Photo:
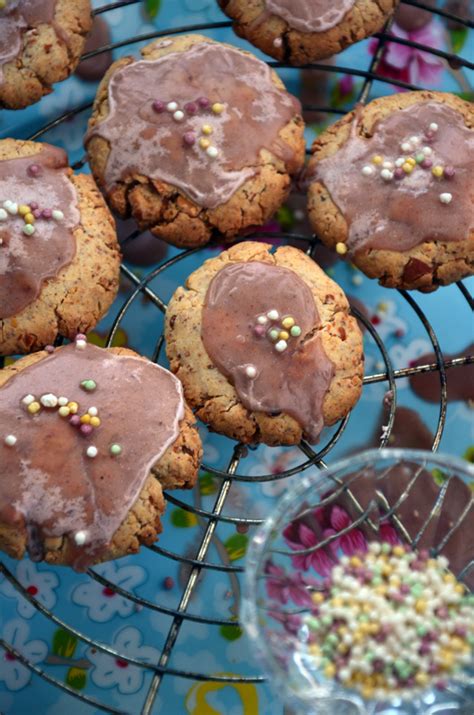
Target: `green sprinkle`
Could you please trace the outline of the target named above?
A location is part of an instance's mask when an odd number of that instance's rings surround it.
[[[391,551],[391,545],[385,542],[381,545],[381,549],[382,553],[387,554],[389,554]]]
[[[89,392],[91,392],[95,390],[97,386],[95,381],[91,379],[85,379],[87,380],[83,380],[80,384],[81,388]]]
[[[316,631],[320,629],[321,628],[321,624],[319,620],[316,618],[311,616],[307,618],[306,623],[309,628]]]
[[[330,659],[323,657],[322,659],[321,657],[320,664],[321,668],[324,668],[331,663]]]
[[[339,643],[339,639],[337,635],[333,633],[330,633],[326,638],[326,639],[325,643],[330,644],[328,645],[334,646],[338,644]]]
[[[373,652],[369,651],[365,654],[365,659],[369,662],[370,662],[375,659],[375,655]]]
[[[363,623],[367,623],[370,621],[370,617],[366,614],[361,614],[358,618],[359,622]]]
[[[424,591],[424,589],[423,585],[419,583],[415,583],[412,587],[411,590],[411,594],[416,597],[418,597],[422,595]]]
[[[293,337],[298,337],[300,336],[302,331],[300,327],[298,325],[294,325],[290,330],[290,335]]]
[[[406,666],[406,662],[400,659],[396,659],[394,663],[394,668],[399,672],[403,670]]]
[[[322,624],[326,626],[330,626],[332,623],[333,618],[329,615],[323,615],[321,619]]]
[[[420,153],[415,156],[415,160],[417,164],[418,164],[422,163],[425,159],[425,157],[423,153]]]
[[[374,586],[378,586],[383,584],[383,580],[380,576],[376,576],[372,579],[371,584]]]
[[[110,454],[113,456],[119,456],[122,452],[122,447],[118,444],[112,444],[110,447]]]
[[[425,636],[428,631],[428,630],[426,627],[426,626],[421,625],[417,627],[417,635],[421,637]]]

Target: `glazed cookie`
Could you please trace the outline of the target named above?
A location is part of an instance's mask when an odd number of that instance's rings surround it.
[[[297,65],[302,65],[326,58],[340,52],[352,44],[366,38],[381,29],[398,3],[398,0],[219,0],[220,7],[234,22],[235,32],[275,59]]]
[[[103,349],[87,344],[83,335],[66,347],[25,357],[0,372],[0,548],[15,558],[22,558],[27,551],[32,559],[73,566],[82,571],[92,564],[137,552],[141,543],[152,544],[161,530],[160,516],[164,510],[162,487],[192,487],[196,480],[201,456],[201,445],[192,414],[183,399],[181,384],[170,372],[124,348]]]
[[[215,237],[230,239],[266,222],[281,205],[289,192],[291,178],[303,165],[305,147],[299,101],[286,92],[283,84],[267,65],[248,53],[199,35],[160,39],[142,50],[142,61],[124,57],[113,64],[99,87],[85,142],[92,171],[113,209],[123,218],[133,214],[141,229],[150,229],[157,236],[176,246],[187,247],[203,245]]]
[[[0,5],[0,106],[11,109],[20,109],[39,101],[41,97],[52,92],[52,85],[67,78],[76,69],[84,47],[86,36],[92,25],[90,0],[1,0]]]
[[[347,253],[355,265],[385,286],[430,291],[472,274],[474,261],[474,112],[471,104],[447,93],[420,91],[380,98],[350,113],[327,130],[314,142],[309,169],[309,214],[314,230],[322,241],[342,254]]]
[[[120,256],[113,219],[93,179],[88,175],[74,175],[68,165],[65,151],[46,144],[7,139],[0,142],[0,352],[4,355],[34,351],[54,342],[58,335],[70,338],[95,326],[107,311],[114,299],[118,289]]]
[[[349,305],[343,292],[304,252],[292,247],[280,247],[272,254],[269,244],[244,242],[207,261],[187,279],[186,288],[178,288],[168,306],[165,331],[168,356],[172,370],[182,382],[185,395],[197,416],[218,432],[245,443],[262,442],[272,445],[298,443],[303,437],[317,443],[322,428],[343,418],[357,402],[361,392],[363,372],[362,336],[355,319],[349,313]]]

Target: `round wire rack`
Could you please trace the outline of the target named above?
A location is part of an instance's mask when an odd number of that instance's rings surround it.
[[[236,620],[209,617],[193,613],[188,609],[202,572],[219,572],[238,579],[244,568],[225,561],[209,561],[209,549],[216,539],[216,529],[219,523],[232,524],[245,531],[262,523],[262,519],[250,518],[241,513],[227,515],[223,513],[233,482],[269,482],[286,479],[315,466],[323,471],[326,467],[325,459],[338,442],[349,423],[349,414],[333,432],[327,442],[316,451],[304,441],[299,446],[301,460],[298,465],[275,473],[247,474],[244,461],[250,447],[228,441],[232,451],[226,470],[203,463],[201,467],[220,483],[212,509],[203,509],[200,504],[189,504],[174,494],[166,493],[165,498],[169,503],[195,515],[202,527],[202,536],[193,557],[164,548],[158,544],[148,547],[156,559],[176,561],[187,566],[187,574],[177,608],[168,607],[141,597],[111,582],[90,568],[87,575],[106,588],[134,603],[137,609],[145,608],[171,617],[171,624],[157,663],[148,663],[119,651],[72,626],[45,606],[22,585],[5,563],[0,561],[0,572],[27,601],[52,623],[96,650],[152,672],[149,688],[141,708],[142,715],[156,712],[155,703],[164,678],[175,677],[196,681],[217,681],[225,683],[259,683],[265,679],[260,675],[218,675],[170,667],[171,656],[183,624],[190,621],[215,626],[236,626]],[[364,326],[380,353],[383,369],[364,376],[364,387],[378,382],[385,384],[392,397],[380,444],[382,448],[388,445],[393,430],[397,406],[397,382],[404,378],[424,373],[436,373],[439,378],[440,389],[439,412],[431,450],[437,451],[445,427],[448,396],[446,372],[474,363],[474,355],[450,358],[444,356],[436,333],[416,299],[415,294],[399,290],[400,294],[418,319],[420,327],[432,345],[435,361],[420,365],[395,368],[385,344],[371,320],[354,305],[351,311]],[[362,78],[362,86],[354,103],[367,101],[374,81],[385,83],[388,93],[391,85],[410,90],[424,89],[401,80],[389,79],[377,74],[385,44],[390,41],[441,57],[453,68],[474,70],[474,64],[459,56],[390,35],[390,20],[381,32],[374,34],[378,44],[366,71],[339,65],[311,64],[302,69],[345,74]],[[144,278],[125,264],[121,266],[122,273],[132,286],[132,291],[118,311],[107,338],[107,345],[111,345],[129,309],[140,300],[145,300],[163,314],[167,304],[151,284],[185,258],[203,249],[192,249],[183,251],[162,263]],[[0,647],[42,679],[93,708],[110,713],[120,713],[124,711],[82,692],[59,680],[21,654],[12,644],[0,638]],[[136,36],[104,46],[85,55],[82,59],[89,59],[106,52],[148,41],[165,35],[217,30],[231,27],[232,23],[226,21],[169,28]],[[299,244],[312,257],[319,244],[316,236],[291,233],[259,233],[253,237],[287,240]],[[29,137],[33,140],[43,139],[57,126],[91,109],[92,103],[88,102],[62,114]],[[418,0],[401,0],[407,5],[426,10],[464,27],[474,28],[474,22],[442,9],[435,9]],[[104,5],[93,13],[99,15],[140,2],[140,0],[123,0]],[[325,106],[303,105],[305,111],[339,115],[349,111]],[[459,281],[457,288],[470,311],[474,308],[474,301],[465,285]],[[161,333],[154,349],[153,360],[158,361],[164,352],[164,339]],[[269,61],[273,68],[292,68],[285,63]],[[86,163],[85,157],[72,166],[76,171]],[[140,233],[135,230],[124,241],[133,241]]]

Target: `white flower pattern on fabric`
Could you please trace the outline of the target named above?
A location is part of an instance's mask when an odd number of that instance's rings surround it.
[[[88,649],[87,656],[92,663],[91,678],[95,685],[102,688],[117,688],[121,694],[133,694],[142,688],[144,678],[147,670],[119,658],[115,658],[95,649]],[[150,646],[143,645],[143,635],[138,629],[128,626],[115,634],[112,646],[119,653],[138,659],[143,662],[151,664],[158,662],[160,655],[158,650]]]
[[[25,559],[18,564],[16,571],[16,577],[27,592],[49,610],[53,609],[56,603],[57,598],[55,590],[59,587],[59,580],[56,574],[51,571],[40,570],[37,565],[27,559]],[[6,578],[0,584],[0,593],[9,598],[17,600],[17,613],[24,618],[29,619],[38,613],[36,607],[24,598]]]
[[[41,640],[34,640],[28,641],[30,627],[22,620],[16,619],[6,623],[3,630],[3,640],[13,647],[32,663],[36,664],[44,660],[48,652],[48,648],[47,643]],[[0,650],[0,683],[4,683],[7,689],[11,691],[18,691],[25,687],[30,681],[32,677],[32,672],[11,654],[5,650]]]
[[[78,585],[73,591],[71,597],[72,603],[88,608],[87,615],[92,621],[102,623],[112,620],[116,615],[124,618],[130,616],[135,610],[134,602],[122,596],[111,589],[88,577],[86,581]],[[125,590],[133,593],[135,587],[147,580],[147,572],[140,566],[117,566],[114,561],[99,565],[95,570],[99,575]]]

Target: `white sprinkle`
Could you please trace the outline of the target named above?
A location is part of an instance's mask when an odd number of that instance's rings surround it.
[[[445,192],[447,193],[441,193],[439,196],[440,201],[444,204],[448,204],[451,203],[453,197],[451,193]]]
[[[402,151],[408,153],[412,151],[412,145],[408,142],[403,142],[401,145],[401,147]]]
[[[278,320],[279,318],[279,314],[277,310],[275,309],[273,309],[269,311],[268,310],[267,315],[268,319],[273,320]]]
[[[91,416],[97,416],[98,414],[98,408],[93,406],[88,409],[88,414]]]
[[[17,215],[18,211],[18,204],[10,201],[5,201],[7,202],[4,202],[3,206],[9,214],[13,215]]]
[[[65,406],[67,405],[69,401],[67,397],[61,396],[58,399],[58,405],[61,406]]]
[[[79,531],[74,534],[74,540],[76,544],[76,545],[81,546],[85,544],[87,539],[88,533],[85,531]]]
[[[75,347],[80,350],[82,350],[86,349],[87,343],[85,340],[81,339],[75,341]]]
[[[27,394],[22,400],[21,402],[26,406],[27,406],[33,402],[35,401],[35,399],[34,395],[30,394]]]
[[[3,245],[3,240],[4,239],[0,238],[0,245]]]
[[[60,210],[53,210],[52,213],[52,218],[55,220],[59,221],[64,219],[64,213]]]
[[[394,166],[393,162],[389,161],[384,161],[382,165],[382,168],[386,169],[390,169],[390,170],[394,168]]]
[[[429,130],[433,132],[434,132],[438,131],[438,127],[439,128],[437,123],[434,122],[429,125]]]
[[[184,117],[184,112],[180,110],[178,110],[173,113],[173,119],[178,122],[179,122],[183,121]]]
[[[213,146],[209,146],[206,151],[207,155],[211,158],[215,158],[218,156],[219,152],[217,148]]]
[[[257,322],[262,325],[266,324],[268,320],[266,316],[264,315],[262,315],[257,318]]]
[[[51,393],[46,393],[40,397],[40,402],[44,407],[51,408],[55,408],[58,404],[58,397]]]
[[[363,279],[361,275],[357,274],[352,277],[352,283],[357,286],[361,285],[363,283]]]
[[[255,378],[257,373],[257,372],[256,368],[252,365],[250,365],[246,367],[245,371],[246,375],[250,378]]]
[[[419,137],[417,136],[413,136],[409,138],[409,142],[415,146],[419,145],[421,141]]]
[[[388,169],[383,169],[380,174],[381,178],[385,181],[391,181],[393,178],[393,172]]]
[[[4,440],[6,446],[10,446],[11,447],[15,445],[17,441],[17,437],[11,434],[9,435],[7,435]]]
[[[431,156],[433,153],[432,147],[426,146],[422,148],[422,151],[425,156]]]
[[[405,157],[400,157],[395,162],[395,166],[397,167],[402,167],[406,160]]]
[[[173,102],[169,102],[166,107],[169,112],[174,112],[178,109],[178,105],[176,102],[172,101]]]
[[[274,38],[273,45],[278,48],[282,46],[283,45],[283,41],[281,37]]]
[[[8,213],[2,208],[0,208],[0,221],[3,221],[7,219],[8,217]]]
[[[278,352],[282,352],[286,350],[287,348],[287,342],[284,340],[280,340],[275,344],[275,348]]]
[[[88,447],[86,451],[86,455],[90,458],[94,458],[96,457],[98,453],[98,449],[94,446],[92,445]]]
[[[370,176],[374,174],[374,168],[371,166],[367,165],[362,168],[361,173],[365,176]]]
[[[27,236],[32,236],[35,232],[35,227],[31,224],[25,224],[22,228],[23,233]]]

